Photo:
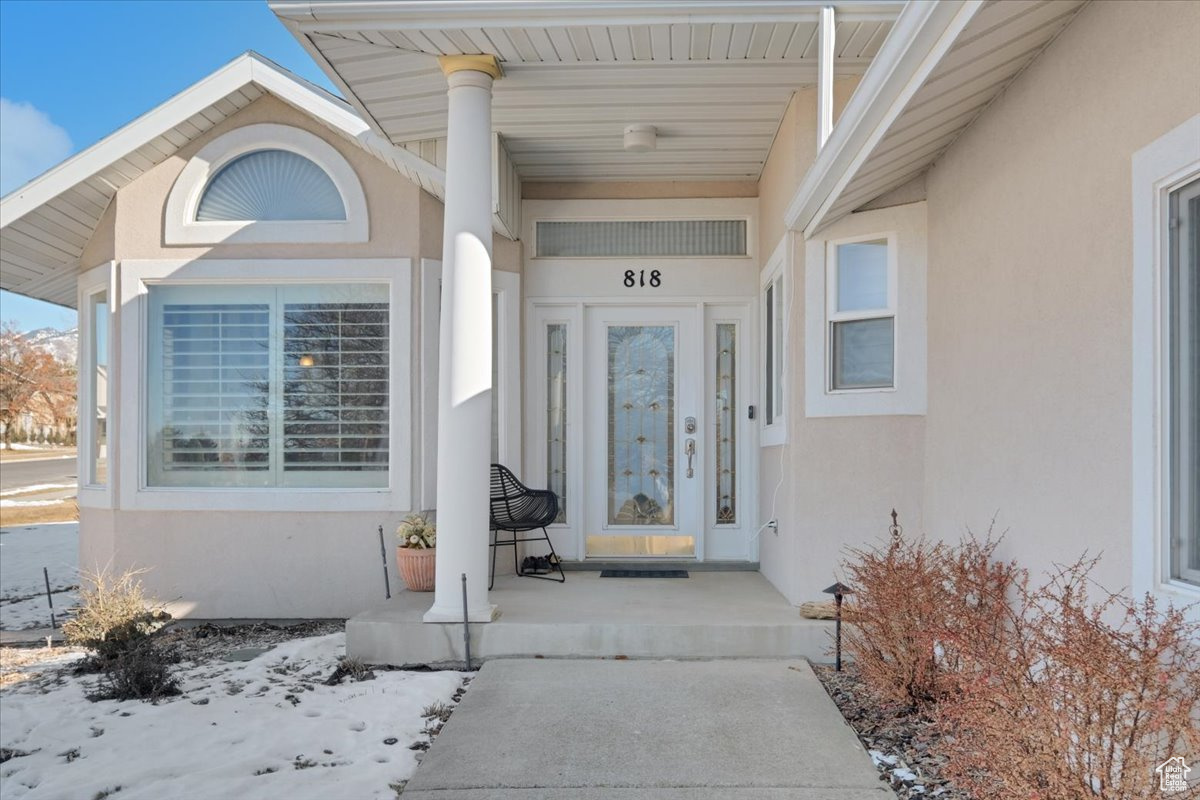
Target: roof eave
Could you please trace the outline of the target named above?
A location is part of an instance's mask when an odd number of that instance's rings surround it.
[[[985,4],[984,0],[943,0],[937,3],[910,3],[900,14],[890,35],[864,75],[825,144],[801,181],[785,213],[785,223],[789,229],[803,231],[806,237],[834,221],[827,216],[830,208],[913,96],[952,47],[971,20]]]
[[[371,0],[269,0],[268,5],[276,15],[297,25],[301,30],[353,28],[396,29],[453,25],[459,27],[501,27],[513,25],[581,26],[613,23],[618,20],[639,24],[668,24],[674,22],[761,22],[794,20],[800,17],[816,17],[822,7],[833,5],[843,18],[864,21],[891,21],[907,0],[873,0],[869,2],[837,0],[754,0],[750,2],[675,0],[430,0],[386,4]]]

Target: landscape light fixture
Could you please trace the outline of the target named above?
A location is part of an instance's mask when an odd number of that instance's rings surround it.
[[[844,596],[854,593],[853,589],[839,582],[832,585],[823,590],[824,593],[833,595],[836,603],[835,628],[835,671],[840,672],[842,669],[841,646],[842,608]]]

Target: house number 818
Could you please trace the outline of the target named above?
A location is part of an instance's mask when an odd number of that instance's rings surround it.
[[[646,270],[626,270],[624,274],[624,285],[627,287],[644,287],[648,285],[653,288],[657,288],[661,286],[661,271],[656,269],[650,271],[648,279]]]

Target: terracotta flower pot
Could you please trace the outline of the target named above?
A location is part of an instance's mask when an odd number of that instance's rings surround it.
[[[436,548],[428,549],[422,549],[398,547],[397,552],[398,571],[408,590],[426,592],[434,590],[435,578]]]

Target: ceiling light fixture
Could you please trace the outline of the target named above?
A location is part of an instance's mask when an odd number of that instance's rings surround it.
[[[624,131],[624,149],[631,152],[647,152],[656,149],[657,131],[655,126],[647,124],[632,124],[627,126]]]

